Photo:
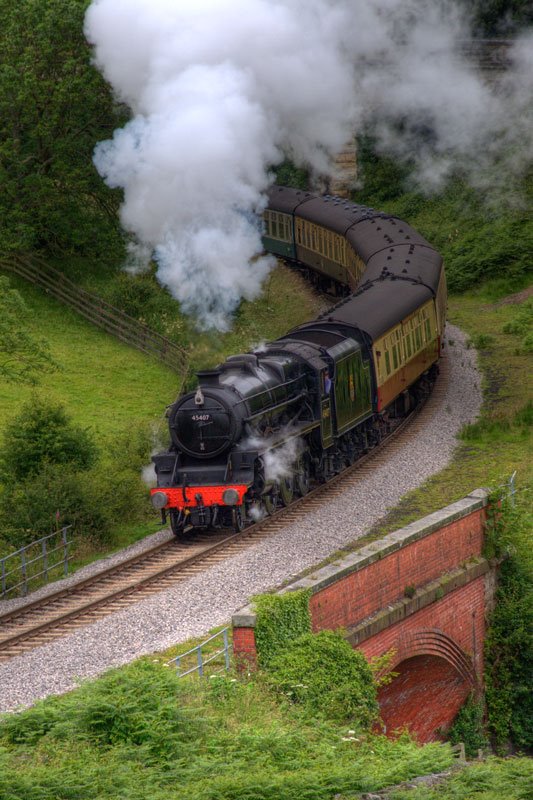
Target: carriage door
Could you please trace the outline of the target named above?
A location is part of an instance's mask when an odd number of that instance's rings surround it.
[[[331,397],[333,386],[332,379],[327,370],[323,370],[321,376],[322,389],[321,410],[321,430],[322,444],[325,449],[333,443],[332,419]]]

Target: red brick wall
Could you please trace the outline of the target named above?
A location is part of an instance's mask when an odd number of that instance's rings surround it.
[[[402,663],[398,668],[399,674],[391,684],[380,689],[378,697],[384,732],[388,735],[407,728],[419,741],[424,743],[440,739],[451,723],[468,696],[471,689],[469,682],[459,675],[449,663],[434,656],[417,656]]]
[[[373,563],[361,570],[351,574],[312,595],[310,603],[313,630],[345,628],[353,626],[378,610],[403,597],[406,586],[421,586],[468,560],[469,556],[480,555],[482,546],[484,510],[479,510]]]
[[[257,655],[255,639],[255,630],[251,627],[238,627],[233,629],[233,649],[237,667],[241,671],[249,668],[254,669],[257,665]]]
[[[407,726],[421,741],[431,741],[449,726],[470,691],[479,685],[483,672],[483,646],[485,631],[485,575],[473,572],[469,582],[447,592],[410,615],[363,641],[357,647],[370,659],[392,650],[397,652],[391,666],[400,676],[379,692],[382,716],[388,732]],[[397,549],[373,560],[336,579],[335,571],[327,571],[326,579],[317,578],[310,601],[310,607],[313,630],[352,628],[373,615],[405,597],[405,589],[409,586],[422,589],[428,584],[482,554],[485,508],[480,508],[437,530],[400,545]],[[234,627],[234,649],[239,666],[255,665],[256,657],[253,623],[249,610],[243,615],[241,625]]]
[[[358,648],[369,659],[394,649],[398,652],[393,664],[411,656],[410,648],[413,636],[422,631],[437,630],[447,635],[471,658],[478,677],[483,673],[483,646],[485,630],[485,578],[480,577],[409,617],[361,643]]]
[[[485,578],[480,577],[408,618],[390,627],[358,646],[368,659],[381,655],[392,649],[397,652],[390,665],[400,675],[379,693],[380,712],[388,734],[399,728],[407,728],[423,743],[442,738],[442,733],[448,729],[470,692],[477,688],[472,676],[465,675],[464,665],[470,661],[480,683],[483,672],[483,646],[485,631]],[[442,636],[443,646],[438,642]]]

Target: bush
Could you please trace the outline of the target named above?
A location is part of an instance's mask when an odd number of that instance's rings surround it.
[[[485,679],[489,730],[497,749],[504,750],[511,744],[521,749],[530,750],[533,746],[533,696],[531,692],[533,677],[533,563],[531,555],[530,535],[533,518],[530,511],[524,508],[509,509],[504,503],[502,513],[494,520],[492,534],[497,555],[507,556],[500,567],[500,576],[495,608],[491,616],[485,644]]]
[[[87,461],[80,458],[82,469],[77,463],[53,463],[49,460],[41,460],[39,473],[31,470],[22,479],[14,480],[14,472],[0,489],[0,527],[6,540],[12,548],[27,544],[65,525],[72,525],[74,533],[100,541],[105,541],[116,523],[141,518],[144,512],[153,513],[147,501],[147,490],[141,479],[141,468],[149,462],[150,439],[145,426],[136,426],[126,435],[116,438],[109,446],[109,452],[103,454],[100,460],[89,469],[83,468]]]
[[[19,714],[6,716],[0,722],[0,740],[7,744],[37,745],[42,738],[58,742],[69,740],[92,744],[103,750],[119,745],[143,748],[145,763],[156,760],[160,763],[179,757],[189,741],[193,746],[204,726],[179,700],[183,689],[174,672],[142,661],[119,670],[111,670],[96,682],[85,684],[75,693],[59,698],[50,698]]]
[[[302,635],[311,631],[311,622],[309,608],[310,591],[298,591],[281,594],[266,594],[258,596],[253,599],[257,617],[256,621],[255,634],[259,664],[263,667],[267,666],[276,655],[283,652],[287,646]]]
[[[98,493],[94,492],[91,482],[87,482],[87,473],[70,471],[63,465],[45,464],[39,473],[23,481],[7,486],[1,496],[0,509],[0,518],[5,535],[13,546],[20,547],[52,532],[63,526],[72,525],[75,532],[88,535],[104,536],[109,524],[110,516]]]
[[[23,406],[19,414],[6,426],[0,451],[0,463],[4,482],[11,483],[24,480],[37,474],[47,464],[59,464],[66,465],[75,470],[87,470],[97,459],[97,449],[87,430],[71,422],[64,407],[58,403],[41,397],[33,400]]]
[[[313,715],[365,729],[370,727],[378,715],[377,693],[370,667],[363,655],[351,647],[340,632],[323,631],[315,635],[309,633],[299,637],[271,660],[265,678],[268,685],[278,693],[287,697],[289,701],[300,705]]]
[[[483,703],[477,700],[471,695],[463,707],[461,708],[448,732],[448,739],[453,744],[464,743],[466,756],[469,758],[474,758],[478,755],[478,750],[487,748],[488,742],[484,732],[484,710]]]

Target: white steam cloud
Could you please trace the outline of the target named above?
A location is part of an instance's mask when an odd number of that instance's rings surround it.
[[[304,446],[302,440],[298,438],[293,438],[285,441],[282,446],[268,450],[264,453],[263,458],[265,469],[265,477],[268,482],[276,482],[284,478],[288,478],[295,474],[297,460],[301,454]]]
[[[241,298],[255,298],[274,260],[262,255],[256,214],[265,206],[264,193],[271,181],[270,168],[288,157],[320,174],[332,173],[332,158],[355,131],[372,130],[384,151],[413,158],[424,185],[437,186],[457,165],[468,170],[475,182],[482,185],[489,166],[497,160],[506,181],[520,172],[531,155],[531,110],[533,102],[532,38],[522,40],[513,50],[513,69],[499,87],[490,89],[458,53],[457,40],[467,37],[469,28],[451,3],[426,0],[134,0],[94,0],[86,15],[86,36],[95,48],[95,61],[120,99],[132,109],[132,121],[95,149],[95,165],[110,186],[124,188],[121,222],[132,237],[132,269],[155,255],[159,279],[202,325],[224,329]]]

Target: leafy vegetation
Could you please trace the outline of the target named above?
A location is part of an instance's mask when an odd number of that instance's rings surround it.
[[[41,337],[33,335],[26,321],[28,316],[28,309],[20,293],[11,287],[8,279],[4,276],[0,276],[0,376],[5,380],[18,383],[36,383],[40,374],[45,371],[53,370],[56,365],[50,353],[50,349],[46,340]]]
[[[526,800],[530,797],[533,778],[533,760],[525,758],[504,759],[490,758],[486,762],[469,766],[446,780],[439,781],[435,786],[429,787],[421,786],[414,789],[400,789],[387,793],[387,800],[470,800],[475,797],[481,800]]]
[[[0,198],[0,247],[1,251],[84,252],[93,256],[100,254],[118,256],[123,250],[122,236],[119,230],[117,212],[120,195],[107,189],[92,164],[92,152],[97,141],[108,138],[121,122],[123,111],[115,104],[108,86],[91,62],[91,52],[83,33],[83,20],[88,0],[26,0],[22,4],[0,0],[2,35],[0,39],[0,171],[3,189]]]
[[[153,443],[152,429],[162,417],[164,407],[177,394],[179,378],[164,367],[104,334],[52,299],[20,281],[15,284],[27,307],[25,318],[30,336],[48,341],[50,355],[58,366],[57,371],[41,373],[38,396],[31,385],[5,382],[0,387],[0,440],[6,434],[4,458],[0,480],[0,553],[6,554],[24,543],[55,530],[58,525],[73,524],[80,534],[74,560],[115,545],[115,531],[128,522],[142,523],[143,534],[154,531],[146,487],[141,480],[141,469],[148,464]],[[116,452],[125,456],[117,463]],[[140,533],[138,526],[132,536]]]
[[[464,6],[471,16],[474,34],[481,36],[510,36],[516,34],[521,27],[533,24],[533,14],[528,0],[461,0]]]
[[[71,421],[62,405],[56,402],[46,402],[43,397],[38,397],[23,406],[19,414],[8,423],[3,433],[3,439],[0,445],[0,473],[4,482],[16,482],[35,475],[47,464],[66,465],[73,469],[86,470],[95,462],[97,455],[96,448],[87,431]]]
[[[378,708],[376,690],[371,669],[363,654],[352,648],[341,633],[326,630],[315,634],[307,633],[288,643],[283,650],[269,660],[265,677],[266,683],[280,695],[297,704],[316,717],[321,717],[350,725],[359,734],[369,729],[378,716]]]
[[[268,666],[271,660],[284,651],[288,644],[311,631],[311,621],[309,607],[310,591],[297,591],[283,594],[265,594],[252,598],[256,614],[255,638],[259,664],[263,667]]]
[[[260,680],[246,681],[220,676],[200,681],[179,680],[173,671],[149,658],[122,669],[113,671],[67,695],[48,699],[19,714],[4,716],[0,723],[0,796],[36,800],[83,800],[94,797],[169,800],[179,795],[194,800],[326,800],[341,792],[370,791],[449,766],[453,762],[450,748],[435,743],[422,748],[405,736],[395,741],[354,733],[346,727],[303,712],[299,706],[278,702]]]
[[[513,507],[507,502],[501,511],[493,516],[489,542],[495,555],[504,559],[501,565],[495,608],[491,615],[485,646],[486,686],[489,731],[498,750],[505,751],[510,744],[519,749],[529,751],[533,748],[533,698],[531,692],[533,681],[533,556],[531,552],[530,534],[533,527],[533,518],[528,497]]]
[[[483,701],[471,695],[465,704],[460,710],[448,732],[447,737],[449,741],[453,744],[463,743],[465,747],[465,753],[467,758],[472,759],[476,758],[480,749],[483,751],[488,747],[488,740],[484,728],[484,716],[485,710]]]

